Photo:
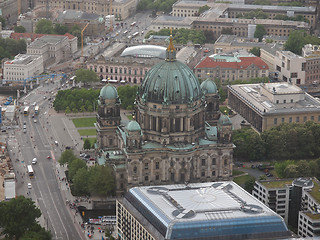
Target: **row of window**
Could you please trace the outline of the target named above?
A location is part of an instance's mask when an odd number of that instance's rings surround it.
[[[138,71],[140,74],[141,75],[143,75],[143,70],[145,75],[146,74],[148,73],[148,69],[135,69],[131,70],[131,68],[123,68],[111,67],[110,68],[106,67],[107,68],[100,67],[99,69],[99,73],[118,73],[118,69],[120,74],[131,74],[138,75]],[[96,66],[90,66],[89,68],[97,73],[98,73],[98,67]]]
[[[296,124],[297,123],[300,122],[300,118],[298,115],[295,119]],[[275,125],[278,124],[278,118],[274,118],[274,123]],[[304,116],[303,118],[303,122],[306,122],[308,120],[307,116]],[[288,122],[291,123],[293,122],[293,117],[289,117]],[[284,123],[285,122],[285,118],[283,116],[281,119],[281,123]],[[312,115],[310,118],[311,121],[314,121],[315,119],[314,115],[313,117]],[[320,122],[320,114],[318,117],[318,122]]]

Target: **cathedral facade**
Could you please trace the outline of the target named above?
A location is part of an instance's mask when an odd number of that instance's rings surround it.
[[[96,126],[97,134],[97,143],[99,151],[99,164],[105,164],[114,168],[117,188],[117,195],[120,196],[133,186],[155,185],[213,181],[220,180],[228,180],[232,174],[233,159],[232,124],[228,116],[220,113],[219,108],[219,97],[216,85],[211,79],[204,80],[201,85],[191,70],[184,64],[176,60],[176,52],[171,39],[166,52],[166,59],[153,67],[146,75],[137,92],[135,107],[135,120],[127,122],[122,120],[120,114],[120,101],[116,88],[111,85],[106,85],[101,89],[98,104],[98,109]]]

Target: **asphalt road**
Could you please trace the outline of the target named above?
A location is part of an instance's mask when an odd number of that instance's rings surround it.
[[[53,123],[49,112],[51,103],[48,99],[54,94],[59,84],[49,84],[41,87],[33,91],[22,100],[30,105],[30,112],[29,117],[19,113],[19,128],[11,131],[7,140],[10,153],[13,159],[18,159],[13,161],[15,171],[17,175],[17,195],[24,195],[33,199],[41,210],[43,217],[39,220],[43,226],[50,230],[54,239],[72,240],[75,239],[86,239],[80,232],[80,226],[75,225],[70,210],[66,205],[65,199],[60,190],[61,186],[57,174],[56,162],[59,158],[63,149],[62,143],[71,143],[70,137],[68,131],[64,131],[62,125],[56,122]],[[32,158],[37,158],[37,164],[32,165],[36,176],[32,179],[29,178],[27,172],[27,165],[31,164]],[[32,117],[35,107],[31,105],[35,102],[40,106],[40,115]],[[26,122],[27,133],[22,131],[24,122]],[[32,183],[32,189],[27,189],[27,183]],[[62,142],[58,146],[54,145],[54,141]],[[52,159],[47,159],[48,155]],[[33,119],[37,120],[36,124]]]

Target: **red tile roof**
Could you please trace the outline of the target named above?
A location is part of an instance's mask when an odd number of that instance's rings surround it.
[[[241,62],[217,62],[212,59],[213,58],[207,57],[194,68],[214,68],[218,67],[223,68],[244,69],[248,68],[250,65],[254,65],[260,68],[261,69],[269,69],[267,64],[260,58],[258,57],[240,57]]]
[[[19,39],[24,38],[22,39],[29,38],[32,40],[30,41],[34,41],[34,40],[43,36],[49,35],[52,36],[65,36],[69,38],[67,39],[72,39],[76,37],[71,34],[67,33],[63,35],[53,34],[45,34],[29,33],[11,33],[11,38],[14,39],[18,40]]]

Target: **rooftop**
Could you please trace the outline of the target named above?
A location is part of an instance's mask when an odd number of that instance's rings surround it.
[[[320,220],[320,213],[315,213],[307,212],[303,212],[305,215],[314,220]]]
[[[283,188],[287,186],[287,185],[291,185],[293,180],[289,180],[287,179],[285,180],[281,180],[265,181],[259,181],[262,185],[269,189],[278,188]]]
[[[166,48],[161,46],[153,45],[138,45],[140,46],[135,46],[129,47],[124,50],[121,55],[121,57],[131,56],[136,57],[152,58],[156,57],[161,59],[165,59],[166,53]]]
[[[243,189],[233,182],[228,181],[226,182],[212,182],[188,184],[136,187],[129,190],[126,198],[136,209],[145,208],[147,212],[144,215],[154,227],[158,229],[164,235],[166,239],[185,239],[184,236],[193,237],[212,237],[224,235],[229,237],[233,235],[245,234],[249,233],[254,234],[259,238],[258,234],[280,234],[282,237],[289,233],[282,218]],[[272,224],[272,228],[268,227],[267,224]],[[236,230],[230,231],[231,228]]]
[[[313,111],[320,112],[320,101],[316,99],[307,93],[297,86],[286,82],[275,82],[277,83],[253,84],[246,84],[232,85],[228,86],[228,91],[232,92],[235,95],[254,109],[254,110],[262,115],[270,114],[301,113]],[[276,100],[282,98],[280,99],[287,98],[286,102],[277,103]],[[290,99],[293,99],[292,103]]]
[[[266,5],[258,5],[240,4],[230,4],[228,8],[230,8],[242,10],[248,10],[262,9],[262,11],[279,11],[283,12],[292,11],[296,13],[316,13],[316,8],[312,6],[306,7],[285,6]]]

